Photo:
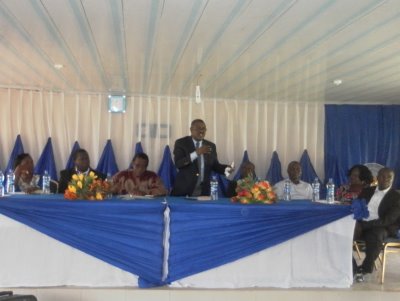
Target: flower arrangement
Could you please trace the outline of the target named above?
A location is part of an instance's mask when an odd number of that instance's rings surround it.
[[[74,174],[71,181],[69,182],[68,187],[65,191],[64,196],[66,199],[73,200],[79,199],[94,200],[103,200],[111,188],[109,183],[98,178],[92,171],[87,175],[80,174],[78,175]]]
[[[249,176],[244,178],[237,181],[237,186],[236,188],[237,196],[232,197],[232,202],[238,202],[244,204],[252,204],[256,203],[271,204],[276,202],[276,195],[268,181],[258,181],[251,176]]]

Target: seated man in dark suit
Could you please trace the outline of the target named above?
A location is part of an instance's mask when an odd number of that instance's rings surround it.
[[[361,221],[357,221],[354,236],[355,241],[361,239],[365,241],[365,252],[366,256],[361,265],[356,268],[356,280],[359,282],[363,281],[363,274],[372,273],[375,261],[378,257],[381,251],[384,240],[388,237],[393,236],[395,237],[400,225],[400,195],[396,190],[391,188],[394,177],[394,170],[385,167],[380,170],[377,175],[378,187],[370,187],[363,189],[358,198],[366,199],[368,205],[369,217]]]
[[[81,174],[88,175],[91,171],[95,173],[98,177],[104,180],[107,176],[95,170],[90,167],[90,161],[88,153],[85,149],[78,149],[73,155],[74,164],[74,168],[62,170],[60,173],[59,188],[59,193],[64,193],[68,186],[68,184],[71,180],[74,174]]]

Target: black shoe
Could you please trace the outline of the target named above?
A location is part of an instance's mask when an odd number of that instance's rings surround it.
[[[363,270],[361,266],[358,266],[355,275],[354,280],[358,283],[364,282],[364,274]]]

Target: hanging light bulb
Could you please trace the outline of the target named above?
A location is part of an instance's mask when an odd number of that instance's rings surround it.
[[[198,85],[196,86],[195,101],[197,103],[201,103],[201,97],[200,86]]]

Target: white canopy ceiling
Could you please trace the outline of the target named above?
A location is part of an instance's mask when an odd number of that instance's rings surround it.
[[[196,84],[200,86],[202,97],[272,101],[297,101],[338,103],[400,103],[400,0],[247,0],[0,0],[0,86],[73,92],[122,93],[129,95],[164,95],[194,97]],[[58,64],[63,65],[61,69],[54,68]]]

